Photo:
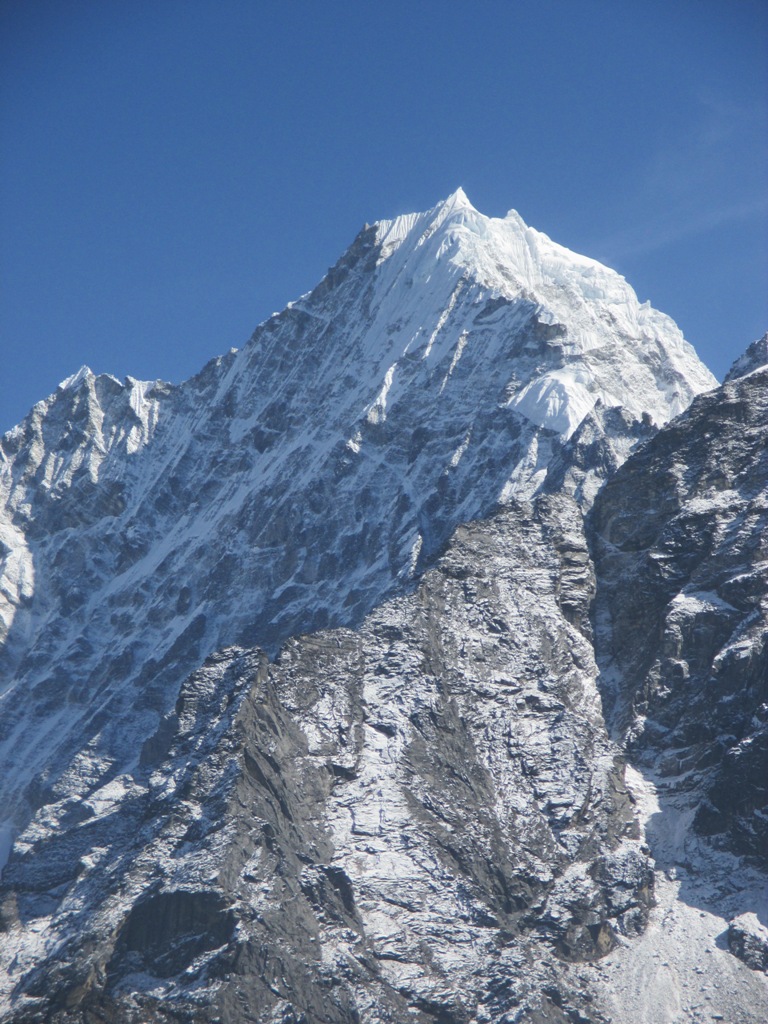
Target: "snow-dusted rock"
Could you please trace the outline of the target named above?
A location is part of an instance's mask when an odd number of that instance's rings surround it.
[[[746,351],[733,364],[725,378],[725,383],[751,373],[768,365],[768,332],[759,339],[753,342]]]
[[[768,971],[768,927],[761,923],[755,913],[745,913],[729,922],[728,933],[728,945],[732,952],[754,970]]]
[[[513,503],[487,520],[463,526],[414,592],[381,604],[356,630],[340,629],[289,640],[272,666],[258,652],[222,651],[184,684],[175,707],[140,751],[140,769],[61,809],[68,816],[51,827],[56,807],[22,833],[6,870],[5,951],[16,1012],[43,1013],[68,1006],[120,1020],[161,1021],[170,1006],[185,1019],[240,1020],[238,1002],[259,1008],[254,1019],[387,1020],[497,1021],[514,1013],[553,1014],[550,995],[578,1009],[585,1021],[604,1019],[561,974],[561,962],[595,958],[641,927],[654,893],[652,866],[642,851],[623,777],[623,761],[604,731],[589,637],[588,609],[595,581],[577,554],[587,552],[579,507],[566,496],[543,496],[533,505]],[[33,946],[23,922],[37,921]]]
[[[646,764],[698,796],[696,824],[701,833],[718,838],[739,852],[764,860],[768,857],[768,820],[765,785],[768,760],[768,367],[731,380],[715,391],[696,399],[689,410],[637,451],[607,483],[593,509],[598,585],[596,603],[598,661],[602,671],[602,686],[612,722]]]

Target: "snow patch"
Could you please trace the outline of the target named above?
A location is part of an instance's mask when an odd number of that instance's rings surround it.
[[[555,370],[534,379],[509,400],[509,405],[537,425],[559,433],[567,440],[600,400],[605,407],[620,406],[621,402],[610,392],[596,389],[593,374],[584,366],[573,365],[567,369]]]
[[[409,569],[409,575],[414,576],[415,574],[423,544],[423,537],[419,533],[412,547],[411,551]]]
[[[468,340],[468,333],[466,330],[461,333],[457,342],[453,357],[448,370],[441,384],[440,393],[442,394],[461,357]]]
[[[386,418],[387,397],[391,388],[396,368],[396,364],[392,364],[386,372],[384,382],[378,395],[367,411],[366,417],[369,423],[376,424],[384,422]]]
[[[362,433],[358,430],[353,437],[347,440],[347,447],[356,454],[359,454],[362,444]]]
[[[640,773],[628,765],[625,780],[635,800],[643,840],[649,844],[657,864],[654,907],[647,928],[640,936],[622,941],[606,958],[589,965],[588,985],[622,1024],[677,1024],[681,1022],[732,1021],[735,1007],[760,1006],[768,997],[766,978],[748,970],[728,951],[724,941],[730,912],[717,892],[717,877],[740,877],[747,891],[750,883],[760,887],[761,881],[757,875],[750,879],[748,870],[736,870],[736,860],[725,854],[707,854],[691,845],[690,823],[695,809],[664,795],[659,780]],[[740,897],[763,903],[756,888],[750,897],[748,891]],[[712,863],[696,864],[697,856],[707,855]]]
[[[431,352],[435,340],[445,325],[455,306],[462,289],[461,282],[452,292],[448,303],[446,307],[439,317],[434,330],[430,336],[422,358],[427,359]]]
[[[35,586],[35,575],[33,558],[22,531],[8,520],[0,521],[0,641],[4,640],[10,630],[20,604],[31,600]]]
[[[453,454],[449,464],[451,468],[456,468],[461,460],[467,449],[468,448],[471,436],[471,429],[466,435],[462,442]]]
[[[687,591],[677,594],[671,601],[672,610],[673,614],[679,614],[685,617],[691,617],[702,613],[719,610],[737,614],[737,609],[713,592],[706,591]]]

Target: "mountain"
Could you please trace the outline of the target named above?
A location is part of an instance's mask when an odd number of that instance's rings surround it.
[[[501,222],[482,217],[460,191],[432,211],[367,228],[314,291],[262,325],[246,348],[214,361],[180,388],[78,372],[2,441],[5,644],[0,668],[11,683],[3,696],[1,774],[7,786],[0,817],[22,827],[44,791],[67,792],[66,773],[77,756],[76,793],[133,768],[140,747],[172,705],[181,680],[210,653],[231,643],[257,644],[273,655],[288,636],[332,625],[354,624],[439,552],[457,524],[485,515],[498,501],[532,492],[577,426],[596,432],[600,455],[574,486],[587,500],[603,474],[617,465],[653,422],[663,423],[714,382],[669,319],[639,303],[621,277],[590,260],[570,254],[511,215]],[[97,741],[99,754],[82,761],[85,739]]]
[[[709,509],[717,527],[743,539],[700,550],[694,576],[684,520],[702,496],[713,459],[748,509],[765,430],[757,411],[748,438],[715,382],[670,319],[639,301],[621,276],[528,228],[516,213],[487,219],[459,191],[432,210],[365,227],[316,289],[261,325],[243,351],[231,351],[179,387],[78,371],[2,440],[0,805],[6,860],[2,876],[3,1021],[313,1021],[671,1021],[682,980],[662,1017],[646,1001],[661,988],[633,982],[632,963],[647,971],[659,892],[684,923],[678,973],[693,985],[703,942],[730,993],[710,1004],[752,1022],[763,992],[758,975],[713,942],[714,913],[695,929],[679,883],[654,870],[650,808],[662,786],[649,765],[668,752],[699,760],[690,786],[673,766],[674,800],[701,796],[695,823],[710,879],[724,877],[734,856],[757,853],[737,846],[759,802],[760,730],[750,722],[760,690],[762,576],[740,585],[760,560],[743,530],[759,528],[729,493]],[[718,628],[716,645],[698,651],[697,611],[683,631],[696,649],[666,659],[652,647],[675,593],[684,612],[729,575],[744,592]],[[760,946],[759,923],[742,920],[757,874],[725,898],[737,953]],[[721,655],[731,699],[711,717],[691,676]],[[657,593],[646,577],[665,529],[683,567]],[[751,765],[751,790],[735,813],[720,796],[743,765]],[[670,460],[679,459],[697,480],[670,498]],[[736,627],[745,633],[754,679],[728,645]],[[619,963],[623,987],[587,964]],[[759,386],[754,371],[724,389]]]

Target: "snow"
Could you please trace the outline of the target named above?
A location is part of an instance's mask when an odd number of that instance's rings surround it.
[[[411,551],[408,573],[411,577],[415,575],[417,566],[423,543],[423,539],[420,533],[413,544]]]
[[[452,456],[449,464],[451,468],[455,468],[459,464],[468,447],[471,437],[471,431],[468,432]]]
[[[85,806],[91,809],[96,816],[102,816],[116,810],[125,796],[136,788],[128,776],[116,778],[90,794],[85,802]]]
[[[687,590],[674,597],[671,603],[673,615],[676,614],[688,617],[715,610],[737,613],[737,609],[713,592],[705,591]]]
[[[561,346],[567,365],[533,379],[513,406],[537,424],[569,436],[599,398],[605,406],[622,405],[639,419],[646,412],[660,425],[684,409],[692,396],[680,378],[699,392],[716,386],[716,380],[700,363],[672,320],[638,299],[623,277],[591,258],[574,253],[526,225],[514,210],[503,219],[487,218],[473,208],[462,189],[425,214],[411,215],[379,223],[378,238],[383,245],[381,263],[390,263],[394,280],[405,274],[406,263],[410,280],[420,282],[419,298],[428,305],[436,264],[448,264],[449,279],[460,279],[429,337],[423,357],[429,358],[437,338],[451,318],[468,275],[495,295],[518,300],[522,294],[540,305],[542,324],[568,324]],[[618,337],[626,338],[626,347],[618,344]]]
[[[461,292],[460,284],[451,294],[447,305],[439,317],[436,326],[430,336],[422,358],[427,359],[431,353],[435,340],[445,325],[453,311],[457,300]],[[449,371],[449,376],[458,358],[458,357],[457,355]],[[462,334],[466,339],[466,331]]]
[[[665,794],[661,780],[627,766],[626,779],[635,801],[645,840],[657,862],[654,906],[647,929],[639,936],[621,944],[605,958],[590,966],[589,983],[621,1024],[692,1024],[719,1019],[732,1024],[756,1024],[751,1008],[768,1003],[768,978],[745,968],[728,950],[725,939],[728,923],[740,906],[748,905],[765,915],[768,903],[761,878],[730,855],[709,851],[697,844],[689,828],[695,809],[686,805],[684,798]]]
[[[374,424],[384,422],[386,415],[387,397],[391,388],[393,379],[397,364],[394,364],[387,370],[381,390],[367,412],[367,418],[369,422]]]
[[[554,371],[532,381],[510,401],[509,405],[538,425],[558,432],[566,439],[570,437],[600,398],[605,406],[621,404],[604,392],[597,394],[589,390],[590,379],[585,370],[577,370],[573,372]]]
[[[440,394],[444,390],[462,355],[468,339],[468,335],[467,331],[462,331],[455,348],[448,370],[440,388]],[[451,465],[457,464],[452,461]]]
[[[4,640],[10,631],[20,606],[31,599],[34,589],[35,576],[33,559],[23,532],[8,519],[0,519],[0,642]]]

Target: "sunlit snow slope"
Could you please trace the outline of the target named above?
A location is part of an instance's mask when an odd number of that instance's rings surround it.
[[[180,387],[77,372],[1,441],[0,453],[0,679],[0,819],[9,838],[42,803],[66,807],[67,794],[93,792],[137,762],[142,744],[174,701],[181,680],[211,652],[231,643],[258,644],[273,652],[287,636],[328,626],[355,624],[381,600],[419,575],[459,523],[486,514],[498,503],[530,495],[545,484],[564,447],[586,437],[601,457],[565,481],[580,501],[588,504],[605,473],[620,464],[638,440],[716,383],[670,319],[639,301],[621,276],[528,228],[514,211],[501,220],[482,216],[460,191],[431,210],[366,227],[317,287],[260,326],[247,346],[213,361]]]

